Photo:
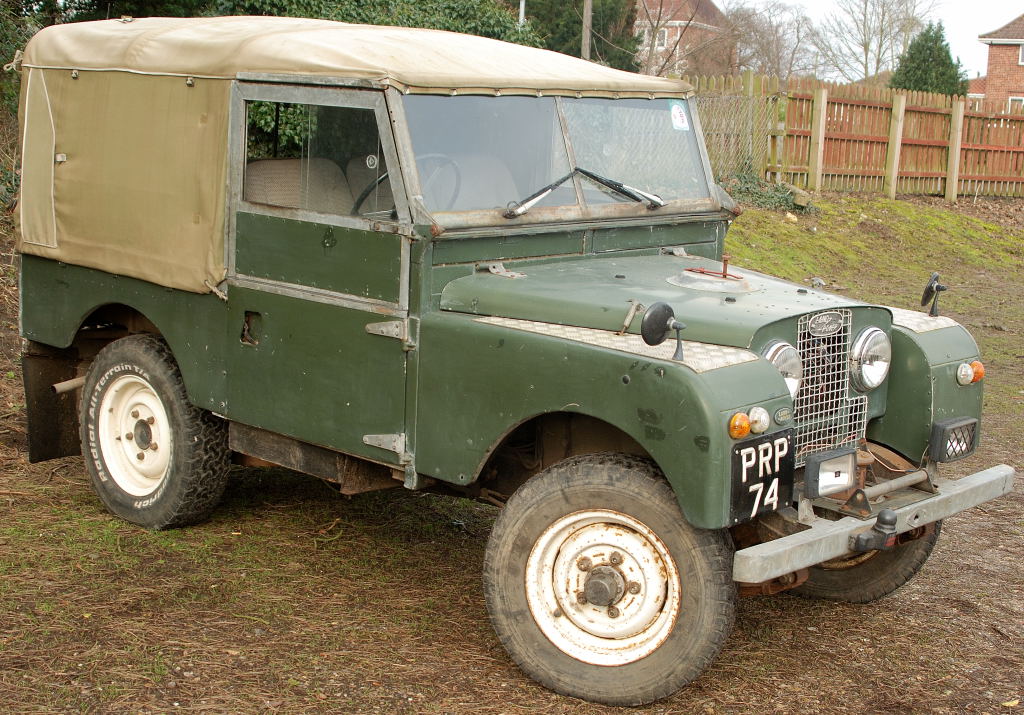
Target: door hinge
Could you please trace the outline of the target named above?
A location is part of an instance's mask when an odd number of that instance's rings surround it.
[[[367,333],[389,337],[401,340],[406,340],[408,333],[406,320],[397,320],[395,321],[369,323],[364,326]]]
[[[375,434],[363,435],[362,440],[364,444],[389,451],[401,456],[405,454],[406,436],[403,432],[399,434]]]

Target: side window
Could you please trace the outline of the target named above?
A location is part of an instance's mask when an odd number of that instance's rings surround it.
[[[249,100],[246,104],[246,161],[243,184],[243,199],[252,203],[305,210],[324,214],[364,216],[386,221],[394,216],[394,202],[374,112],[370,109]]]

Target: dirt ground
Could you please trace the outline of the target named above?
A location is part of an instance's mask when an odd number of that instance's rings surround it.
[[[346,499],[318,480],[282,471],[236,470],[223,505],[208,523],[186,530],[150,533],[110,517],[90,490],[79,457],[28,466],[19,369],[14,255],[4,243],[0,310],[0,710],[11,712],[121,712],[600,713],[617,711],[553,694],[529,681],[505,655],[487,620],[480,581],[483,547],[495,513],[491,507],[398,489]],[[784,595],[741,599],[734,633],[720,657],[702,677],[673,697],[635,713],[1007,713],[1024,711],[1024,485],[1006,497],[947,520],[935,551],[919,577],[893,595],[869,606],[808,601]],[[978,454],[947,469],[955,477],[1002,461],[1024,469],[1019,426],[1024,415],[1024,258],[1005,247],[1024,243],[1024,202],[963,201],[952,215],[941,202],[915,198],[913,205],[940,231],[956,217],[969,217],[981,235],[1001,236],[999,262],[909,241],[892,246],[894,203],[861,207],[855,198],[836,199],[818,216],[800,217],[794,228],[810,236],[844,232],[849,212],[861,212],[849,228],[872,256],[862,269],[843,267],[826,276],[857,297],[910,308],[920,294],[925,268],[939,270],[952,289],[943,296],[945,309],[976,334],[988,367],[984,440]],[[764,215],[764,222],[786,222],[781,216]]]

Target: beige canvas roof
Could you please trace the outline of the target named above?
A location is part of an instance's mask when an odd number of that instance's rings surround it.
[[[214,18],[142,18],[129,21],[115,20],[60,25],[44,28],[29,42],[22,64],[32,67],[128,71],[142,73],[232,78],[241,73],[263,73],[368,79],[410,91],[469,90],[528,90],[549,92],[686,94],[692,88],[682,81],[623,72],[557,53],[469,35],[434,30],[358,25],[311,19],[266,17],[218,17]]]

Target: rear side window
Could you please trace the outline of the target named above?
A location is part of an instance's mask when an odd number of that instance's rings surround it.
[[[246,162],[243,181],[243,199],[252,203],[310,211],[323,214],[368,216],[388,220],[394,211],[394,202],[374,112],[370,109],[263,101],[247,101],[246,106]]]

